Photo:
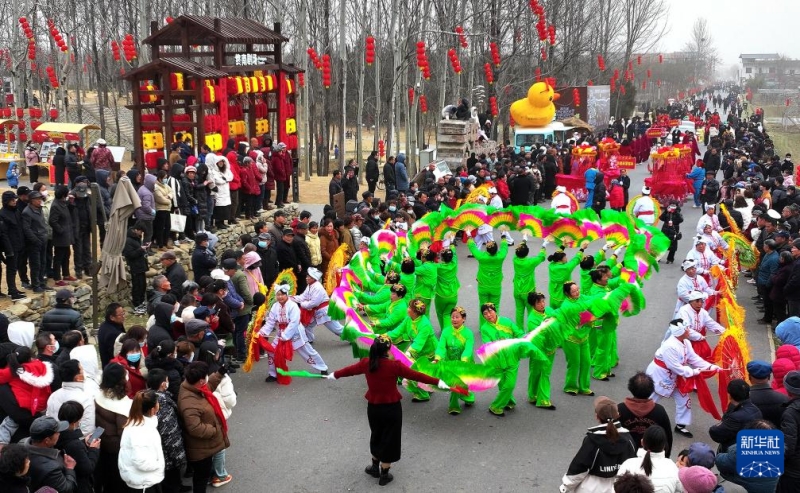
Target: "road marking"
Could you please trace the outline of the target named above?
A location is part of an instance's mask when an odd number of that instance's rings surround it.
[[[775,346],[774,339],[772,336],[771,329],[771,324],[769,325],[770,329],[767,331],[767,335],[770,349],[770,356],[773,363],[775,360],[775,354],[776,350]]]

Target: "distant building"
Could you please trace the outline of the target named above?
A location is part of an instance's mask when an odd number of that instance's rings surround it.
[[[739,75],[741,81],[746,81],[758,77],[762,77],[765,81],[765,86],[774,88],[787,86],[796,87],[800,84],[800,60],[790,59],[777,53],[772,53],[768,54],[742,54],[739,56],[741,64]]]

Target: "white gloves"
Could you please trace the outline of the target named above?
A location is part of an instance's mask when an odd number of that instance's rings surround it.
[[[542,244],[542,248],[546,248],[549,244],[550,242],[546,239],[545,239]]]
[[[613,253],[615,256],[619,256],[624,247],[622,246],[621,246],[616,249],[615,249]]]
[[[443,380],[439,380],[437,385],[439,389],[444,390],[449,390],[450,388]]]
[[[698,368],[694,368],[696,369],[693,369],[693,375],[696,376],[701,374],[702,370]]]
[[[324,377],[328,380],[330,380],[335,381],[336,379],[335,375],[332,373],[330,373]]]
[[[444,249],[448,249],[450,247],[451,243],[451,242],[449,238],[447,238],[443,240],[442,245]]]
[[[409,350],[405,352],[404,351],[404,355],[408,358],[413,360],[415,358],[412,355],[410,350]]]
[[[607,242],[607,243],[603,245],[602,250],[604,250],[604,251],[614,246],[615,245],[611,242]]]
[[[522,236],[522,241],[527,242],[529,238],[529,236],[527,232],[524,232]]]
[[[708,370],[718,372],[722,371],[722,368],[716,365],[710,365],[708,368]]]

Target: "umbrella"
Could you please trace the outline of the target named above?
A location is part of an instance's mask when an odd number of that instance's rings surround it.
[[[125,176],[118,182],[113,200],[112,207],[107,229],[107,233],[101,256],[101,266],[99,278],[99,289],[108,293],[115,293],[124,287],[127,283],[127,276],[125,262],[122,253],[127,237],[127,220],[141,204],[140,199],[129,178]]]

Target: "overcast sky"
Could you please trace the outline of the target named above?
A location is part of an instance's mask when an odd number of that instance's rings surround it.
[[[662,41],[660,48],[663,52],[680,51],[690,36],[693,23],[699,16],[709,20],[712,39],[722,61],[720,72],[726,76],[728,67],[739,62],[738,56],[743,53],[778,53],[800,60],[800,43],[795,41],[800,17],[800,0],[761,0],[757,2],[742,0],[669,0],[670,10],[668,23],[669,30]]]

